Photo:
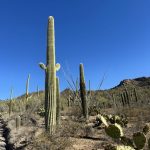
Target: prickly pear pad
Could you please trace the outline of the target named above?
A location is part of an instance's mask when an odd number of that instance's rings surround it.
[[[142,149],[145,145],[146,141],[146,138],[144,134],[145,133],[139,132],[133,134],[133,139],[134,143],[138,149]]]
[[[121,126],[119,124],[115,123],[116,124],[110,125],[107,127],[105,129],[106,134],[111,137],[116,139],[122,137],[123,136],[123,132]]]

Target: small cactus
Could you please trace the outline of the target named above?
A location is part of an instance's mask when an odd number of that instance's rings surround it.
[[[133,136],[133,140],[136,147],[136,148],[141,149],[143,149],[144,145],[145,147],[146,139],[145,134],[141,132],[136,132],[138,133],[134,133]]]
[[[80,69],[80,94],[81,98],[82,108],[83,115],[87,120],[88,118],[88,108],[87,99],[86,88],[84,75],[84,71],[83,64],[80,64],[79,71]]]
[[[11,88],[10,99],[8,106],[9,106],[9,117],[11,115],[12,111],[12,101],[13,97],[12,99],[13,92],[13,88]]]
[[[122,137],[123,136],[123,132],[121,126],[119,124],[115,123],[116,124],[110,125],[107,127],[105,129],[106,134],[111,137],[115,139],[118,139]]]
[[[22,117],[18,116],[16,118],[16,129],[19,129],[21,124],[21,118]]]
[[[39,98],[39,87],[37,85],[37,95]]]

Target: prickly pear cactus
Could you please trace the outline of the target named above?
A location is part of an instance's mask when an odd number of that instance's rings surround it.
[[[121,136],[121,143],[127,146],[129,146],[134,147],[133,140],[127,137],[123,136],[122,138]]]
[[[150,137],[148,140],[148,147],[150,150]]]
[[[137,149],[143,149],[144,145],[145,147],[146,139],[145,134],[141,132],[136,132],[138,133],[134,133],[133,136],[133,140],[135,145]]]
[[[105,147],[105,150],[135,150],[135,149],[129,146],[118,145],[114,146],[116,145],[107,145],[107,147]]]
[[[123,135],[122,127],[118,124],[116,123],[111,125],[110,125],[107,127],[105,129],[106,134],[111,137],[115,139],[118,139],[122,137]]]
[[[105,120],[105,116],[104,118],[103,116],[99,114],[98,116],[97,116],[106,127],[108,127],[108,124],[106,118]]]

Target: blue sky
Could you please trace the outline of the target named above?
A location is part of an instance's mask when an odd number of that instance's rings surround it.
[[[54,16],[55,20],[56,44],[56,62],[60,63],[64,70],[72,75],[75,81],[79,73],[79,63],[83,63],[84,65],[86,81],[91,80],[91,88],[96,90],[105,72],[106,76],[102,89],[110,88],[118,84],[121,80],[129,78],[134,78],[142,76],[150,76],[150,5],[150,0],[20,0],[6,0],[4,1],[0,0],[0,7],[0,65],[0,99],[5,99],[10,97],[10,88],[14,86],[14,96],[18,96],[25,93],[25,87],[26,79],[29,73],[31,74],[30,87],[30,92],[36,91],[37,84],[42,91],[44,88],[44,73],[38,66],[39,61],[46,62],[46,38],[47,22],[48,16]],[[69,86],[68,85],[61,69],[57,74],[60,79],[61,90]]]

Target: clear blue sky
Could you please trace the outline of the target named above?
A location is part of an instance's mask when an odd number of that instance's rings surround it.
[[[31,74],[30,87],[30,92],[35,91],[38,84],[42,91],[44,88],[44,72],[37,66],[40,61],[46,62],[46,40],[47,22],[48,16],[54,16],[55,20],[56,44],[56,62],[59,62],[66,72],[70,72],[75,80],[78,75],[79,63],[83,62],[85,70],[85,76],[86,80],[91,80],[91,88],[97,89],[98,85],[101,80],[104,73],[106,73],[106,78],[102,87],[102,89],[110,88],[118,84],[122,79],[133,78],[143,76],[150,76],[150,0],[12,0],[1,0],[0,3],[0,79],[0,99],[4,99],[9,98],[10,92],[10,88],[14,86],[14,96],[18,96],[25,93],[25,83],[29,72]],[[60,77],[61,91],[68,86],[63,74],[62,69],[56,74]],[[70,71],[66,71],[68,67]]]

